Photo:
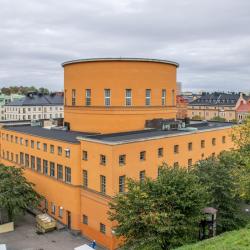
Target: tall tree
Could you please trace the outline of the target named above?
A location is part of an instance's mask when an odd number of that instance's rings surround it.
[[[37,208],[43,198],[39,194],[35,192],[34,188],[34,184],[30,183],[26,179],[23,175],[23,170],[24,169],[10,166],[6,166],[1,164],[0,167],[0,207],[7,210],[8,214],[9,220],[14,220],[16,216],[20,215],[20,214],[24,213],[27,208]]]
[[[165,165],[160,169],[159,177],[155,180],[147,178],[142,183],[134,180],[128,180],[127,188],[127,192],[118,194],[110,205],[111,210],[110,215],[110,220],[118,222],[115,231],[117,236],[124,238],[123,249],[168,249],[196,240],[198,236],[198,225],[201,218],[201,210],[206,205],[207,193],[204,185],[201,185],[196,175],[182,168],[176,167],[169,167]]]

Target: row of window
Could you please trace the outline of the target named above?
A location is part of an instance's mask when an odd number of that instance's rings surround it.
[[[123,155],[119,155],[119,165],[121,166],[126,164],[126,154],[121,154]],[[105,155],[101,154],[100,155],[100,165],[106,165],[107,163],[107,158]],[[141,151],[139,154],[139,160],[141,161],[145,161],[146,159],[146,151]],[[158,148],[157,151],[157,155],[159,158],[164,156],[164,149],[162,148]],[[88,159],[88,152],[84,150],[83,152],[82,150],[82,160],[87,161]],[[180,146],[175,144],[173,150],[175,154],[181,153],[180,152]],[[193,149],[193,143],[191,142],[190,141],[187,145],[187,149],[188,151],[192,151]],[[216,138],[212,138],[211,142],[212,146],[215,146],[217,142]],[[205,140],[201,140],[200,145],[201,148],[205,148]],[[226,136],[222,136],[221,141],[224,145],[226,142]]]
[[[57,118],[63,118],[63,114],[61,113],[57,114],[57,113],[53,114],[41,114],[25,115],[9,114],[5,114],[5,118],[7,119],[18,120],[23,120],[40,119]]]
[[[60,164],[56,164],[53,162],[43,159],[22,152],[21,151],[19,155],[17,154],[11,153],[7,151],[2,150],[2,158],[3,158],[7,160],[26,167],[48,176],[56,178],[61,181],[63,181],[67,183],[71,183],[71,168],[67,166],[64,166]]]
[[[57,107],[59,106],[51,106],[49,107],[32,107],[34,108],[28,107],[29,108],[21,107],[5,107],[5,110],[8,111],[18,111],[18,113],[26,113],[26,111],[29,112],[33,111],[35,112],[40,111],[40,112],[42,111],[47,112],[49,109],[49,111],[56,110],[56,111],[58,110],[63,111],[63,106]]]
[[[104,234],[106,234],[106,225],[102,223],[98,224],[101,225],[99,227],[99,231]],[[88,225],[89,222],[88,217],[88,216],[84,214],[82,217],[82,223],[86,225]]]
[[[30,144],[30,147],[34,149],[35,147],[37,150],[41,150],[41,148],[44,152],[48,152],[48,144],[46,143],[42,143],[39,141],[30,140],[20,137],[3,133],[2,132],[1,136],[3,140],[6,140],[17,144],[24,145],[28,148]],[[57,155],[62,156],[63,154],[63,150],[61,146],[57,146]],[[56,153],[55,152],[55,146],[51,144],[49,146],[49,152],[52,154]],[[65,150],[64,148],[65,153],[65,157],[70,158],[70,149],[66,148]]]
[[[125,92],[125,106],[132,106],[132,89],[126,89]],[[106,106],[110,106],[111,104],[111,89],[104,89],[104,105]],[[85,106],[91,106],[91,99],[92,97],[91,92],[92,94],[91,89],[85,89]],[[152,89],[146,89],[145,92],[145,105],[150,107],[151,103]],[[161,102],[162,106],[165,106],[166,104],[166,97],[167,93],[166,89],[162,89],[161,92]],[[72,97],[71,103],[73,107],[74,106],[76,105],[76,89],[72,89],[71,97]],[[175,103],[175,91],[173,90],[171,91],[172,99],[172,104],[174,107]],[[65,92],[65,105],[67,105],[66,94]]]

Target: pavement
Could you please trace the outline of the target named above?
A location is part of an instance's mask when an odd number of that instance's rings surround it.
[[[27,214],[15,222],[15,231],[7,233],[0,234],[0,244],[7,244],[7,250],[74,250],[74,248],[80,246],[84,244],[90,244],[90,241],[86,239],[81,236],[77,236],[73,235],[68,231],[66,229],[62,230],[57,230],[40,235],[36,234],[35,220],[35,216]],[[97,245],[96,250],[103,250],[105,249],[98,246]]]

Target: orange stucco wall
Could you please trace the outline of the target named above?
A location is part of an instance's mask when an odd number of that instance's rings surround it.
[[[143,129],[146,119],[161,118],[174,118],[176,113],[175,104],[175,98],[172,99],[172,91],[176,92],[176,66],[169,64],[149,62],[104,61],[106,62],[87,62],[65,65],[64,70],[65,106],[65,122],[69,122],[72,130],[96,132],[112,132],[136,130]],[[132,89],[132,106],[125,106],[125,89]],[[104,104],[104,89],[111,89],[111,105],[107,107]],[[85,89],[91,89],[91,106],[85,106]],[[145,93],[146,89],[151,89],[151,105],[146,107],[145,104]],[[166,88],[166,104],[162,107],[161,90]],[[76,99],[75,106],[72,106],[72,89],[76,89]],[[81,118],[83,122],[78,122]]]

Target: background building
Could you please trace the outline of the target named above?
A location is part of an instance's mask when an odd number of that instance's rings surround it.
[[[116,249],[118,242],[114,230],[115,222],[111,222],[108,217],[109,203],[114,195],[126,191],[126,177],[142,181],[146,176],[154,178],[158,176],[158,167],[163,163],[170,165],[188,167],[197,161],[233,147],[233,143],[230,136],[231,128],[231,123],[205,122],[193,122],[185,124],[176,120],[176,77],[177,63],[162,60],[112,58],[114,59],[90,59],[67,62],[63,64],[65,80],[65,120],[68,130],[57,128],[44,128],[40,126],[16,126],[12,123],[5,123],[0,126],[0,162],[7,165],[25,166],[25,174],[29,181],[33,182],[37,191],[45,197],[46,201],[41,205],[49,214],[75,232],[79,232],[109,249]]]
[[[199,118],[207,120],[211,120],[215,118],[215,117],[219,117],[225,119],[225,121],[232,121],[237,120],[237,109],[241,103],[246,103],[246,96],[240,93],[220,93],[222,92],[207,93],[203,92],[201,97],[189,103],[188,108],[188,117],[193,118]]]
[[[35,92],[31,92],[24,97],[20,99],[15,100],[5,105],[4,111],[5,113],[5,120],[31,120],[48,119],[52,119],[63,118],[64,114],[64,110],[63,103],[64,99],[63,94],[58,93],[54,93],[49,95],[45,95]]]
[[[176,105],[177,111],[176,118],[179,119],[183,119],[187,117],[188,117],[188,100],[183,96],[176,96]]]

